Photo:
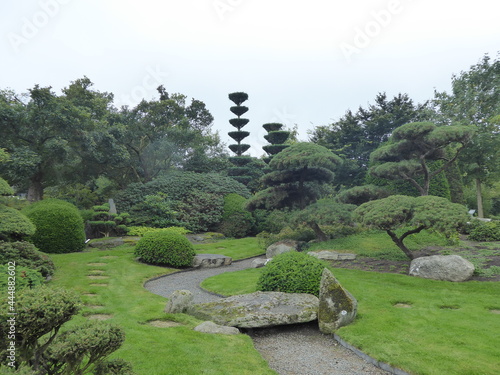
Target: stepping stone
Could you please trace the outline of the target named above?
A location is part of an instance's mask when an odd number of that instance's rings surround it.
[[[107,320],[112,318],[113,316],[114,315],[106,314],[92,314],[87,316],[88,319],[97,320]]]
[[[147,322],[150,325],[159,328],[168,328],[172,327],[181,326],[182,324],[177,322],[171,321],[155,320]]]
[[[111,259],[118,258],[118,256],[102,256],[99,258],[106,259]]]
[[[105,266],[108,264],[106,263],[89,263],[86,265],[91,266]]]
[[[96,275],[88,275],[87,278],[92,279],[106,279],[110,278],[108,276]]]
[[[93,286],[106,287],[109,285],[107,284],[103,284],[104,283],[100,284],[90,284],[90,286]]]
[[[99,309],[105,307],[102,305],[86,305],[87,308],[92,309]]]
[[[230,265],[232,262],[232,258],[227,256],[216,254],[199,254],[194,257],[193,261],[192,266],[196,268],[213,268]]]
[[[103,274],[106,272],[103,270],[92,270],[88,271],[90,276],[90,274],[97,275]]]
[[[83,296],[94,297],[98,295],[94,293],[86,293],[82,295],[85,295]]]

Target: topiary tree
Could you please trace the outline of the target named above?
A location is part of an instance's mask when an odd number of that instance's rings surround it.
[[[29,218],[18,210],[0,205],[0,241],[20,241],[25,240],[34,235],[36,231],[36,227]]]
[[[257,289],[263,291],[276,291],[290,293],[307,293],[319,296],[319,290],[322,273],[324,268],[328,266],[325,262],[309,255],[305,253],[295,252],[288,252],[275,256],[263,269],[257,283]]]
[[[375,150],[369,157],[372,164],[381,163],[370,168],[370,173],[374,176],[387,179],[405,180],[409,182],[419,191],[420,195],[429,195],[430,181],[453,163],[470,140],[474,131],[468,126],[437,126],[430,122],[417,122],[407,124],[394,129],[389,142]],[[442,166],[432,171],[427,163],[431,161],[439,161],[443,161]],[[418,177],[423,178],[420,183]]]
[[[326,241],[331,238],[321,229],[320,225],[332,225],[336,224],[345,225],[351,225],[352,221],[351,216],[356,206],[348,204],[339,203],[331,199],[321,199],[316,202],[307,206],[304,210],[299,210],[294,213],[292,222],[296,225],[305,224],[313,230],[316,236],[316,241]]]
[[[194,257],[196,253],[193,246],[185,236],[165,230],[145,234],[138,242],[135,248],[135,255],[141,258],[144,262],[154,264],[175,267],[186,267],[191,266]]]
[[[269,156],[263,160],[268,164],[272,159],[272,157],[281,151],[290,146],[285,143],[290,136],[290,132],[282,130],[283,125],[279,123],[267,123],[262,126],[269,133],[263,137],[271,144],[262,147]]]
[[[253,159],[248,156],[243,156],[243,153],[247,151],[250,147],[250,145],[241,143],[242,140],[249,136],[250,132],[240,130],[248,124],[249,120],[241,117],[241,116],[248,111],[248,107],[240,105],[248,99],[248,94],[241,92],[235,92],[228,95],[229,99],[235,104],[235,106],[230,107],[230,111],[238,117],[229,120],[230,124],[238,130],[227,133],[229,136],[236,141],[236,144],[229,145],[229,148],[236,156],[229,159],[235,166],[228,170],[228,175],[233,177],[237,181],[245,185],[251,181],[251,177],[248,174],[248,170],[245,166]]]
[[[367,184],[369,185],[358,186],[345,190],[339,193],[336,198],[339,202],[347,204],[360,205],[363,203],[373,200],[385,198],[391,194],[388,191],[381,187],[371,184]]]
[[[35,203],[23,209],[23,213],[36,225],[36,231],[31,240],[39,250],[48,253],[65,253],[81,251],[85,248],[85,233],[83,220],[77,208],[70,203],[56,199],[47,199]]]
[[[467,212],[464,206],[451,202],[444,198],[433,196],[426,196],[414,197],[398,195],[394,195],[383,199],[367,202],[358,207],[353,214],[354,220],[370,227],[386,231],[396,245],[406,254],[409,259],[415,258],[410,249],[405,246],[404,241],[409,235],[416,234],[425,229],[429,229],[437,231],[449,236],[457,233],[457,228],[463,225],[467,222],[468,218]]]
[[[252,231],[255,221],[251,213],[245,209],[245,206],[247,199],[237,194],[229,194],[224,197],[224,209],[220,226],[220,232],[224,234],[227,237],[241,238],[246,236]]]
[[[110,206],[108,202],[102,205],[97,205],[92,207],[92,218],[86,224],[87,230],[92,238],[101,237],[108,237],[111,235],[116,236],[127,235],[127,224],[130,222],[128,213],[123,213],[119,214],[110,212]]]
[[[49,256],[39,251],[32,243],[23,241],[11,242],[6,242],[0,241],[0,264],[6,264],[9,262],[15,262],[17,266],[23,266],[38,271],[45,278],[54,274],[55,270],[55,265]]]
[[[171,200],[168,195],[160,191],[155,194],[146,195],[143,201],[133,206],[130,211],[132,224],[138,226],[147,226],[157,228],[164,228],[176,225],[182,225],[177,218],[178,214],[174,209],[176,202]]]
[[[312,143],[297,143],[287,148],[274,156],[269,165],[271,172],[263,176],[262,181],[268,188],[258,193],[250,199],[247,207],[252,211],[259,208],[272,209],[279,209],[285,207],[297,207],[304,210],[306,205],[315,201],[318,196],[316,186],[332,181],[334,177],[333,170],[341,163],[341,159],[326,148]]]

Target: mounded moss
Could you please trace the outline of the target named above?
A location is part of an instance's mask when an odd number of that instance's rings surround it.
[[[174,267],[188,267],[192,265],[193,258],[196,254],[193,246],[185,236],[179,234],[175,234],[167,231],[159,231],[145,234],[138,242],[135,249],[135,255],[139,257],[145,262],[149,263]]]

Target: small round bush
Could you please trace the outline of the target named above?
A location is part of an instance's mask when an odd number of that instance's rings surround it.
[[[86,239],[83,220],[77,208],[73,204],[57,199],[47,199],[35,203],[25,208],[23,211],[36,226],[36,231],[32,239],[32,241],[38,249],[46,253],[67,253],[81,251],[85,248],[85,239]]]
[[[248,235],[252,231],[255,221],[251,213],[244,208],[247,199],[235,193],[231,193],[224,197],[224,203],[222,219],[220,227],[220,231],[227,237],[242,238]]]
[[[53,261],[45,254],[37,250],[37,249],[32,243],[23,241],[13,242],[6,242],[0,241],[0,264],[6,264],[9,262],[15,262],[17,266],[23,266],[38,271],[45,277],[50,276],[54,274],[55,268]]]
[[[322,273],[327,264],[324,262],[305,253],[295,252],[288,252],[276,256],[264,267],[257,283],[258,290],[265,291],[275,291],[291,293],[307,293],[319,296],[319,290]]]
[[[35,233],[35,225],[24,215],[19,211],[13,208],[5,207],[0,205],[0,240],[11,241],[17,241],[26,239],[31,236]]]
[[[494,222],[496,221],[488,222],[482,222],[478,220],[476,221],[478,222],[471,226],[470,233],[468,239],[474,241],[500,241],[500,222]]]
[[[192,265],[193,258],[196,254],[193,246],[185,236],[171,232],[167,230],[148,233],[143,236],[138,242],[135,248],[135,255],[139,257],[145,262],[153,264],[164,265],[174,267],[187,267]]]

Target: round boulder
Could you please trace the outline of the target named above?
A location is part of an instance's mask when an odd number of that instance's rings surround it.
[[[413,259],[410,265],[409,275],[424,278],[438,280],[457,282],[468,281],[472,276],[475,269],[474,264],[458,255],[434,255]]]

